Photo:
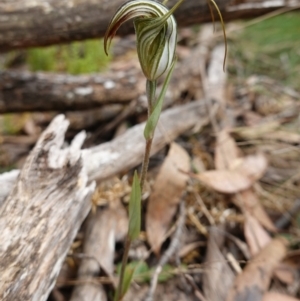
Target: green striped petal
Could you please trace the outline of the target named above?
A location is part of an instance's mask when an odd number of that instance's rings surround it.
[[[181,3],[184,0],[180,0],[172,9],[168,10],[165,6],[158,2],[150,0],[133,0],[126,3],[118,9],[110,23],[104,39],[104,47],[106,53],[117,30],[123,23],[130,19],[134,18],[134,22],[137,39],[137,51],[141,67],[146,78],[151,81],[155,80],[167,71],[170,67],[174,59],[177,39],[177,27],[176,22],[172,14]]]

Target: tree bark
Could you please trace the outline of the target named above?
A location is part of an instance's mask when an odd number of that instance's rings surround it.
[[[1,229],[0,236],[1,241],[0,252],[0,299],[4,301],[42,301],[46,300],[55,283],[57,277],[68,250],[80,226],[90,209],[91,205],[90,198],[95,188],[95,183],[87,184],[87,176],[83,168],[80,148],[85,137],[83,133],[77,136],[69,148],[61,150],[68,124],[63,115],[58,115],[42,135],[37,144],[29,156],[15,184],[8,197],[0,203],[0,225]]]
[[[2,0],[0,6],[0,51],[3,52],[14,49],[36,46],[42,46],[92,38],[103,37],[108,24],[112,16],[118,7],[126,1],[122,0],[109,1],[103,0],[44,0],[40,1],[20,0],[11,1],[9,0]],[[279,8],[290,6],[299,6],[299,0],[220,0],[215,2],[217,2],[225,20],[253,17],[264,14]],[[185,1],[175,14],[179,26],[184,26],[211,21],[209,9],[206,0],[200,0],[196,1]],[[134,30],[130,22],[119,28],[118,35],[125,35]],[[177,0],[170,0],[168,6],[172,7]]]

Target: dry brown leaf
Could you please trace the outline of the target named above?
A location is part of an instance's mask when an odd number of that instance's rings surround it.
[[[185,187],[188,176],[180,171],[188,172],[190,168],[190,162],[188,153],[179,145],[172,142],[168,155],[165,160],[154,183],[153,191],[149,198],[146,216],[146,228],[148,241],[155,253],[159,254],[160,248],[173,217],[175,213],[183,191]]]
[[[259,179],[261,178],[265,171],[267,167],[267,160],[263,154],[258,154],[254,155],[251,155],[244,158],[240,158],[235,160],[231,165],[232,169],[230,170],[216,170],[204,172],[200,174],[193,176],[198,179],[205,184],[219,192],[233,194],[249,188]]]
[[[128,227],[128,218],[127,213],[125,209],[119,200],[114,201],[109,203],[109,207],[101,210],[99,208],[96,213],[91,213],[93,221],[87,230],[90,233],[85,235],[89,237],[90,244],[85,245],[85,253],[95,257],[101,265],[102,268],[111,276],[113,275],[114,267],[115,243],[123,239],[126,235]]]
[[[264,137],[270,133],[274,132],[276,129],[280,127],[280,122],[276,120],[271,120],[273,121],[268,121],[264,123],[262,123],[252,127],[246,126],[248,127],[241,127],[232,129],[232,133],[240,138],[246,140],[255,140]]]
[[[263,301],[300,301],[300,299],[295,298],[290,296],[281,294],[282,293],[272,292],[267,292],[264,296],[262,300]]]
[[[244,234],[252,256],[256,255],[263,247],[270,243],[271,239],[270,235],[268,233],[254,217],[249,214],[246,213],[245,215]]]
[[[216,301],[225,300],[228,290],[232,286],[234,279],[234,274],[228,264],[226,259],[220,250],[224,242],[224,236],[220,230],[216,227],[211,227],[209,231],[209,236],[205,264],[206,268],[203,277],[204,284],[203,286],[206,299],[210,301]]]
[[[297,269],[287,262],[281,262],[276,269],[275,268],[274,274],[280,281],[286,284],[291,285],[293,284],[297,277],[296,278],[297,273]]]
[[[261,225],[262,223],[246,212],[245,224],[244,227],[244,234],[252,256],[256,255],[259,251],[271,241],[271,237]],[[274,271],[274,275],[282,282],[288,284],[292,284],[295,279],[292,267],[283,262],[278,265]]]
[[[269,286],[272,274],[279,262],[283,259],[286,254],[286,240],[281,237],[274,239],[266,246],[250,261],[241,274],[239,274],[235,280],[234,284],[229,293],[226,300],[229,301],[237,301],[250,300],[261,301],[265,293]]]
[[[263,226],[270,231],[274,232],[278,231],[268,215],[265,211],[253,189],[251,188],[240,192],[233,196],[233,200],[234,204],[238,206],[242,211],[245,211],[249,213],[258,220],[259,223]]]
[[[296,249],[298,250],[289,251],[286,258],[286,261],[296,269],[300,269],[300,249]]]
[[[236,171],[237,171],[241,174],[247,176],[253,183],[257,180],[261,178],[265,172],[267,168],[267,160],[265,156],[261,153],[257,153],[259,154],[251,155],[247,156],[238,160],[236,160],[236,166],[232,169]]]
[[[270,133],[263,138],[270,140],[280,141],[291,144],[299,144],[300,142],[300,135],[297,133],[290,132],[284,131],[277,131]]]
[[[225,170],[219,171],[208,171],[194,176],[205,184],[218,192],[232,194],[245,189],[251,187],[252,183],[248,178],[243,176],[239,172]]]
[[[232,138],[226,129],[224,129],[218,133],[216,140],[215,159],[215,168],[218,170],[226,170],[230,169],[232,162],[236,160],[237,158],[241,157],[241,152],[239,148],[237,146],[234,139]]]
[[[241,151],[237,146],[234,139],[230,136],[229,131],[225,129],[218,133],[215,154],[215,165],[217,170],[232,170],[239,160],[241,156]],[[267,229],[271,231],[276,232],[276,228],[260,203],[257,197],[252,188],[250,188],[240,192],[233,196],[233,201],[242,211],[246,211],[252,215]],[[266,160],[259,155],[259,160],[258,160],[263,167],[266,163]],[[242,178],[239,178],[239,186],[243,184],[246,186],[250,183],[247,181],[242,182]],[[260,170],[264,173],[264,167]],[[251,160],[247,163],[251,164]],[[227,189],[230,188],[228,184]]]

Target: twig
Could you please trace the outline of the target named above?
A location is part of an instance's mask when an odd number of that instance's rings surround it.
[[[238,262],[234,257],[232,254],[233,253],[228,252],[226,255],[228,261],[236,273],[239,274],[243,271],[242,270]]]
[[[145,297],[145,301],[152,301],[157,285],[159,275],[162,271],[163,267],[169,260],[172,256],[178,249],[180,242],[180,238],[182,234],[183,228],[185,221],[186,212],[185,207],[185,203],[183,199],[183,197],[179,208],[179,216],[176,230],[173,237],[169,247],[162,257],[161,258],[158,264],[152,277],[149,290],[146,299]]]
[[[184,274],[185,279],[187,280],[194,290],[194,293],[198,300],[203,301],[207,301],[207,300],[200,291],[195,282],[193,277],[192,276],[188,274]]]
[[[194,210],[195,212],[194,207],[189,207],[188,212],[188,216],[191,221],[200,233],[206,237],[208,236],[208,232],[206,227],[202,225],[202,224],[199,219],[196,215],[195,216]]]
[[[211,226],[215,225],[215,221],[214,219],[208,210],[204,202],[199,194],[194,191],[196,190],[193,190],[193,193],[197,201],[201,208],[202,213],[203,213],[209,222]]]
[[[105,126],[98,129],[93,136],[93,140],[92,140],[88,142],[92,142],[94,141],[100,136],[104,134],[109,132],[115,128],[123,121],[129,116],[133,113],[137,105],[137,100],[132,100],[129,105],[124,108],[121,113],[117,115],[114,119],[105,125]]]

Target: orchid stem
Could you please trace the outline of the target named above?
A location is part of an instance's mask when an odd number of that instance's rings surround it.
[[[152,143],[153,137],[146,139],[146,142],[144,156],[142,166],[141,177],[140,182],[141,188],[141,192],[143,189],[148,169],[151,150]],[[146,92],[148,103],[148,118],[150,117],[153,111],[155,104],[156,100],[155,96],[156,92],[157,81],[153,81],[147,80],[146,85]]]
[[[114,301],[120,301],[123,297],[123,286],[125,271],[128,261],[128,256],[131,244],[131,240],[127,234],[126,242],[125,243],[120,275],[119,281]],[[140,185],[142,192],[148,169],[150,155],[152,142],[153,138],[146,139],[145,151],[142,166]],[[155,106],[156,98],[155,100],[156,89],[156,85],[157,85],[156,81],[151,81],[147,80],[146,85],[146,91],[148,103],[148,119],[152,113]]]

